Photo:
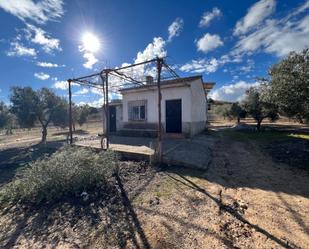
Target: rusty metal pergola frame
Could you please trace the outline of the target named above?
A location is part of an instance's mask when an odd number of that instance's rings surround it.
[[[161,104],[162,97],[161,92],[161,81],[165,79],[175,78],[179,78],[178,74],[165,62],[165,58],[156,57],[156,58],[142,62],[133,64],[126,66],[118,68],[112,68],[104,69],[97,73],[67,80],[68,84],[69,102],[69,143],[73,145],[73,129],[72,106],[72,84],[76,84],[90,87],[102,90],[103,96],[103,114],[105,117],[105,124],[103,121],[103,138],[106,139],[106,144],[105,148],[101,142],[101,149],[109,149],[109,92],[113,92],[115,91],[109,88],[109,76],[117,77],[123,82],[139,85],[145,85],[145,81],[136,79],[127,73],[121,72],[135,67],[142,66],[156,63],[156,79],[158,94],[158,133],[157,137],[158,141],[156,150],[158,161],[161,162],[162,160],[162,127]],[[165,68],[169,73],[171,77],[167,78],[162,78],[162,69]],[[101,80],[101,84],[93,82],[93,77],[99,77]],[[121,88],[121,84],[116,86]]]

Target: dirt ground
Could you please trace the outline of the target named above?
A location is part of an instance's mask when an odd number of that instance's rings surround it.
[[[0,215],[0,248],[309,248],[309,171],[286,160],[277,161],[268,141],[257,142],[245,139],[237,139],[221,131],[217,131],[207,135],[214,137],[216,141],[212,149],[212,160],[207,170],[194,170],[171,166],[151,167],[147,164],[132,162],[121,162],[120,175],[111,181],[111,188],[104,194],[86,203],[82,203],[71,200],[61,203],[30,209],[26,207],[3,208]],[[55,143],[53,148],[36,146],[1,149],[0,154],[0,166],[1,174],[6,173],[1,179],[2,185],[11,180],[19,166],[23,168],[25,161],[38,158],[42,149],[48,155],[56,149]],[[308,143],[303,142],[301,149],[306,152]]]

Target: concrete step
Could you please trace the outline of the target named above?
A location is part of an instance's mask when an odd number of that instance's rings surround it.
[[[144,129],[122,129],[122,130],[117,131],[118,135],[124,136],[139,137],[148,137],[153,138],[157,137],[157,132],[156,130]]]

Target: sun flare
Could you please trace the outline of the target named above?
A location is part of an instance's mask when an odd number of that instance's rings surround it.
[[[100,48],[100,42],[98,38],[98,37],[91,33],[87,32],[82,37],[83,48],[87,51],[92,52],[97,52]]]

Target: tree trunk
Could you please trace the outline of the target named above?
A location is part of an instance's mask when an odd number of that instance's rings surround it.
[[[257,131],[260,131],[261,124],[262,120],[258,120],[257,123]]]
[[[42,138],[41,143],[46,143],[47,133],[47,126],[42,126]]]
[[[76,130],[75,126],[75,122],[72,122],[73,130],[74,133]]]
[[[237,117],[237,124],[241,123],[240,122],[240,117]]]

